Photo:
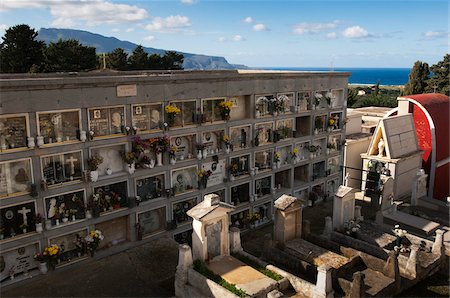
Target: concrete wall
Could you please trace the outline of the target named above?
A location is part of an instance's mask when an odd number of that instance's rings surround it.
[[[354,169],[346,168],[343,175],[349,174],[348,186],[354,188],[359,189],[361,185],[362,174],[363,164],[362,158],[360,156],[361,153],[366,152],[368,147],[370,143],[370,137],[366,137],[361,139],[355,140],[348,140],[344,148],[344,154],[345,166],[353,168]],[[355,170],[359,168],[360,170]]]

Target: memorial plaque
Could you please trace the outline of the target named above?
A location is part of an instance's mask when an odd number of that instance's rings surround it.
[[[191,125],[195,124],[196,120],[194,116],[197,114],[196,106],[196,102],[195,100],[192,100],[188,101],[176,101],[168,103],[177,107],[181,110],[181,113],[175,117],[175,122],[174,126],[184,126]],[[167,122],[167,118],[165,121]]]
[[[195,154],[195,134],[191,135],[187,135],[171,137],[170,140],[170,145],[172,146],[176,146],[177,148],[176,157],[178,160],[182,160],[194,158]]]
[[[250,154],[246,155],[231,158],[229,162],[233,165],[237,165],[237,172],[233,175],[236,177],[243,175],[247,175],[249,174],[250,162]]]
[[[88,235],[87,229],[83,229],[78,231],[67,234],[53,238],[49,239],[49,243],[58,245],[61,249],[61,253],[60,258],[61,261],[69,261],[76,258],[81,256],[83,250],[76,246],[77,240],[79,241],[84,238]]]
[[[206,132],[202,133],[202,143],[209,152],[211,154],[215,154],[219,152],[222,148],[222,144],[221,139],[224,134],[224,133],[223,129],[219,131],[214,131]]]
[[[28,134],[27,127],[27,117],[24,115],[0,115],[0,150],[5,150],[10,149],[27,147],[27,138]]]
[[[281,93],[277,94],[277,99],[282,101],[283,102],[282,113],[290,113],[291,111],[291,106],[295,105],[294,104],[295,94],[291,92],[289,93]]]
[[[94,137],[106,136],[110,135],[119,134],[123,134],[125,131],[125,108],[122,106],[118,107],[96,108],[88,108],[89,120],[89,130],[94,132]]]
[[[137,86],[134,84],[130,85],[118,85],[116,88],[117,93],[117,97],[126,97],[137,96]]]
[[[250,183],[246,183],[241,185],[233,186],[231,188],[231,203],[236,206],[242,203],[249,202],[250,196]]]
[[[132,105],[132,119],[133,127],[137,128],[139,132],[142,132],[156,130],[160,130],[163,119],[163,106],[162,103],[152,104]]]
[[[276,128],[279,136],[281,140],[282,139],[290,138],[292,137],[292,133],[294,120],[292,119],[286,119],[282,120],[278,120],[276,124]]]
[[[226,100],[223,98],[219,99],[203,99],[202,102],[204,121],[206,122],[222,121],[219,104]]]
[[[290,146],[286,146],[278,148],[277,149],[277,150],[280,154],[280,161],[282,165],[290,163],[289,162],[291,157],[292,151],[292,146],[288,145]]]
[[[112,205],[120,205],[120,207],[128,207],[128,192],[127,181],[122,181],[124,182],[120,182],[106,185],[97,187],[94,188],[94,193],[99,194],[101,199],[105,204],[107,208],[111,207],[116,208]]]
[[[248,147],[250,145],[251,135],[251,127],[252,126],[248,125],[247,126],[243,126],[233,127],[230,128],[230,137],[233,148],[233,150],[243,149]]]
[[[171,178],[171,182],[172,188],[173,188],[176,195],[179,194],[192,190],[197,187],[197,167],[193,166],[195,167],[184,168],[175,170],[172,171]]]
[[[38,267],[38,263],[34,259],[34,255],[39,252],[39,243],[34,243],[29,245],[5,251],[2,250],[0,256],[0,280],[2,281],[12,275],[17,275],[31,270]]]
[[[253,213],[259,213],[261,221],[267,221],[271,219],[271,214],[272,216],[271,210],[272,206],[272,202],[269,202],[253,207]]]
[[[96,229],[101,231],[104,237],[104,240],[100,242],[99,249],[108,248],[122,243],[128,241],[128,226],[129,228],[128,216],[124,216],[122,217],[116,218],[112,220],[107,221],[96,224]]]
[[[219,185],[223,183],[226,173],[225,160],[220,160],[217,162],[211,162],[205,163],[202,165],[202,169],[206,171],[211,171],[212,173],[207,182],[207,186],[210,187],[215,185]]]
[[[269,149],[266,150],[257,152],[256,151],[254,156],[255,160],[255,167],[259,169],[260,170],[271,169],[273,162],[273,150]]]
[[[11,206],[5,206],[0,209],[0,231],[3,238],[9,238],[18,235],[30,232],[35,231],[35,226],[33,220],[36,214],[35,209],[35,202],[29,202],[27,203]]]
[[[256,114],[257,118],[259,117],[266,116],[270,115],[271,112],[270,107],[270,101],[274,100],[275,96],[273,94],[270,94],[266,95],[256,95],[255,98],[256,98],[255,102]]]
[[[271,176],[269,176],[267,177],[255,180],[255,193],[258,197],[259,198],[263,196],[267,195],[271,193]]]
[[[166,230],[166,207],[162,207],[160,208],[151,210],[138,214],[138,221],[140,225],[143,230],[143,234],[146,235],[153,234],[162,231]]]
[[[24,160],[9,161],[0,163],[0,198],[17,194],[25,192],[29,192],[30,184],[33,183],[31,166],[30,159],[22,159]]]
[[[178,224],[184,223],[192,220],[192,218],[187,215],[186,212],[192,208],[196,205],[197,205],[197,198],[190,198],[192,199],[185,200],[180,202],[174,203],[172,209],[173,214],[173,218],[176,222]]]
[[[159,198],[163,196],[163,190],[165,189],[164,180],[164,173],[159,175],[138,179],[136,181],[136,192],[138,197],[143,201],[145,201],[154,199]]]
[[[249,223],[248,222],[247,218],[249,214],[249,209],[245,209],[247,210],[244,210],[234,214],[231,214],[231,218],[230,223],[233,227],[236,227],[242,229],[248,228]]]
[[[121,153],[126,151],[126,144],[121,144],[112,146],[92,148],[91,151],[91,156],[100,156],[103,158],[103,162],[98,166],[99,175],[106,175],[106,170],[109,168],[114,173],[120,172],[125,170],[126,165],[122,158]]]
[[[73,221],[83,219],[85,218],[85,194],[84,190],[77,190],[79,191],[72,192],[50,197],[45,198],[46,218],[52,221],[52,225],[58,225],[63,223],[63,219],[67,217],[67,221]]]
[[[337,173],[340,171],[340,156],[334,156],[336,157],[329,158],[328,161],[328,170],[330,175]]]
[[[297,106],[299,111],[304,111],[308,110],[308,108],[310,101],[311,95],[311,91],[305,91],[301,92],[298,92]]]
[[[44,142],[47,144],[65,141],[69,141],[78,140],[78,136],[80,129],[80,110],[73,110],[71,111],[63,111],[41,112],[37,113],[38,117],[39,129],[39,134],[44,137]]]
[[[255,138],[257,138],[258,145],[263,145],[268,144],[273,142],[272,137],[274,127],[274,123],[272,122],[266,122],[264,123],[259,123],[255,124],[255,129],[256,133]]]
[[[343,113],[331,113],[329,119],[328,126],[332,128],[334,130],[340,129],[341,128],[342,114]]]
[[[46,156],[41,158],[42,170],[42,174],[47,184],[52,185],[77,180],[81,180],[82,170],[82,159],[81,150],[76,152]]]

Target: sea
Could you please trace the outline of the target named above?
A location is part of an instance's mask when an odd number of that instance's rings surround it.
[[[392,86],[405,85],[408,81],[408,77],[410,72],[410,68],[342,68],[338,67],[334,68],[308,67],[258,67],[258,69],[278,70],[293,71],[334,71],[351,72],[351,76],[349,78],[349,84],[355,84],[376,85],[379,81],[380,85]]]

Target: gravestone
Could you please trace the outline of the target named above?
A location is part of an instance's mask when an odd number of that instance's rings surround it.
[[[295,238],[301,238],[302,226],[302,205],[300,200],[295,197],[284,194],[277,199],[274,203],[275,210],[274,238],[275,242],[280,245],[283,246],[286,242]]]
[[[39,246],[38,242],[33,244],[1,252],[0,259],[0,280],[3,280],[9,276],[27,272],[37,267],[38,263],[33,258],[35,254],[39,252]]]
[[[209,194],[204,196],[204,201],[195,206],[186,213],[193,218],[193,227],[192,240],[193,258],[203,261],[210,261],[214,258],[222,256],[227,256],[230,254],[229,233],[229,214],[235,207],[220,201],[220,197],[215,194]]]
[[[425,174],[424,170],[420,169],[417,173],[415,178],[413,182],[413,185],[411,197],[411,205],[413,206],[417,206],[418,204],[418,199],[422,198],[427,196],[427,181],[428,175]]]
[[[340,230],[345,222],[354,219],[355,201],[355,194],[356,190],[352,188],[346,186],[340,185],[334,197],[333,208],[333,229],[337,229]]]

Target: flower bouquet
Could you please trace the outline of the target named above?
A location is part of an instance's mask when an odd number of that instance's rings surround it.
[[[222,120],[229,120],[230,118],[230,114],[233,104],[231,101],[223,101],[219,103],[220,113]]]
[[[50,246],[45,248],[42,253],[38,254],[36,254],[34,258],[40,262],[46,262],[48,265],[50,269],[54,270],[59,259],[59,257],[61,253],[61,249],[58,245],[54,244]]]
[[[101,231],[99,230],[92,230],[84,239],[86,243],[86,247],[89,252],[90,252],[91,256],[93,256],[95,252],[98,248],[100,241],[102,241],[104,238]]]
[[[165,111],[167,115],[168,119],[167,120],[168,125],[171,127],[175,124],[175,117],[176,115],[181,113],[181,111],[179,108],[172,104],[165,106]]]
[[[350,220],[345,222],[344,223],[344,229],[346,234],[353,237],[356,237],[356,233],[359,231],[360,227],[360,226],[356,220]]]
[[[128,153],[123,152],[122,154],[122,158],[124,162],[130,166],[136,162],[137,161],[137,157],[135,153],[133,152],[126,152]]]
[[[274,162],[280,162],[281,157],[281,153],[277,151],[274,153]]]
[[[197,175],[199,179],[198,183],[199,185],[199,189],[206,188],[207,184],[207,181],[212,174],[212,173],[210,170],[206,171],[204,169],[200,169],[197,173]]]
[[[169,155],[169,157],[172,159],[176,159],[176,154],[178,150],[178,147],[174,145],[173,145],[171,146],[170,147],[168,151]]]
[[[149,141],[150,148],[156,153],[162,153],[168,149],[170,145],[170,140],[168,136],[167,135],[163,135],[163,136],[152,138]]]
[[[93,156],[87,159],[87,161],[88,167],[90,171],[96,171],[101,163],[103,163],[103,157],[96,155]]]

